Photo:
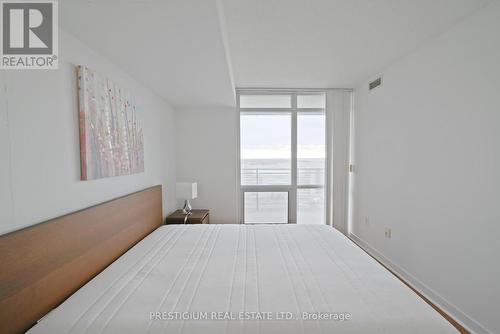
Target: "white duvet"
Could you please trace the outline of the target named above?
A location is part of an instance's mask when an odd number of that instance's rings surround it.
[[[328,226],[308,225],[170,225],[157,229],[49,314],[30,330],[30,334],[80,333],[264,333],[457,333],[453,327],[412,291],[340,233]]]

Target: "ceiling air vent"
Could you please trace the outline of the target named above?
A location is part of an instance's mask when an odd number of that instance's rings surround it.
[[[378,87],[382,84],[382,77],[378,77],[378,78],[374,80],[369,83],[369,89],[370,91]]]

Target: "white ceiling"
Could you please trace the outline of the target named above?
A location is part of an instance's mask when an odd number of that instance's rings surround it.
[[[237,87],[260,87],[351,88],[375,74],[399,58],[409,53],[426,41],[445,31],[460,19],[476,10],[489,1],[485,0],[224,0],[230,49],[233,62],[234,76]]]
[[[97,1],[65,0],[59,2],[61,26],[100,53],[113,61],[175,106],[234,106],[234,87],[290,87],[312,88],[353,87],[432,38],[447,30],[461,19],[483,6],[491,0],[103,0]]]
[[[215,0],[64,0],[59,2],[60,22],[62,28],[77,37],[98,52],[113,61],[134,77],[175,106],[234,106],[234,92],[223,43]]]

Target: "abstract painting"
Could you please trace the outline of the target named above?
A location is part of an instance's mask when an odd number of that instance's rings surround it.
[[[137,109],[134,100],[128,92],[107,78],[101,76],[85,66],[78,66],[77,70],[78,80],[79,108],[80,142],[81,170],[81,180],[89,180],[144,172],[144,150],[143,131],[139,121]]]

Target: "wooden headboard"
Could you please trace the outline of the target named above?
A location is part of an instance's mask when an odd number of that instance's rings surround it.
[[[0,333],[22,333],[31,327],[43,316],[58,305],[143,238],[162,224],[162,193],[161,186],[156,186],[138,192],[8,234],[0,236]]]

